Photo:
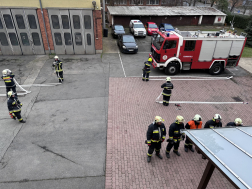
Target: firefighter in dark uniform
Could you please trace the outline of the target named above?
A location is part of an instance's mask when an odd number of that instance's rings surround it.
[[[15,94],[17,97],[16,89],[16,85],[13,79],[15,77],[9,69],[6,69],[2,71],[3,76],[1,77],[4,81],[6,86],[6,95],[8,98],[8,92],[12,90]]]
[[[209,128],[213,129],[217,127],[222,127],[222,124],[221,119],[222,119],[220,115],[219,114],[215,114],[212,120],[207,121],[205,124],[204,128]],[[206,159],[207,158],[203,155],[202,154],[202,159]]]
[[[160,155],[161,143],[165,140],[166,134],[166,129],[164,123],[161,122],[165,121],[159,116],[157,116],[156,115],[155,120],[152,124],[149,125],[147,133],[147,143],[149,147],[147,155],[147,162],[149,162],[151,161],[152,153],[154,152],[154,148],[156,153],[156,154],[158,158],[162,159],[162,156]]]
[[[146,79],[146,82],[149,81],[149,73],[151,72],[150,69],[152,61],[152,58],[148,58],[148,61],[144,62],[143,72],[143,76],[142,80],[145,81]]]
[[[236,118],[234,122],[230,122],[226,125],[229,126],[243,126],[243,124],[241,118]]]
[[[196,114],[193,119],[186,124],[185,128],[188,129],[201,129],[202,127],[202,119],[200,115],[198,114]],[[188,152],[188,147],[190,150],[190,151],[194,152],[194,150],[192,144],[187,136],[186,137],[185,144],[184,149],[185,147],[185,152]]]
[[[176,118],[175,122],[170,125],[169,132],[169,139],[167,139],[168,144],[166,148],[166,157],[169,158],[170,158],[170,151],[174,145],[174,149],[173,151],[176,155],[180,156],[180,152],[179,154],[178,150],[181,139],[181,135],[184,141],[185,135],[183,132],[182,135],[180,129],[184,129],[184,118],[180,115],[179,114]]]
[[[56,74],[58,78],[60,83],[62,83],[64,81],[63,76],[63,71],[62,62],[60,61],[58,56],[56,56],[54,57],[55,61],[52,66],[53,67],[55,68]]]
[[[8,94],[9,98],[7,102],[7,104],[10,116],[11,116],[11,118],[15,119],[17,118],[20,123],[25,123],[26,121],[25,122],[21,116],[21,110],[22,104],[15,95],[13,91],[9,91]]]
[[[169,104],[169,102],[171,94],[171,89],[173,89],[173,84],[171,83],[171,79],[172,78],[168,77],[166,79],[167,82],[161,85],[161,88],[164,88],[162,95],[163,95],[163,104],[164,106],[168,106]]]

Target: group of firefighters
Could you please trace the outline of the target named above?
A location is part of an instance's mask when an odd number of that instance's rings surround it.
[[[16,90],[16,83],[14,78],[15,76],[12,72],[12,71],[8,69],[4,69],[2,72],[2,74],[3,74],[1,78],[4,80],[6,87],[6,95],[8,99],[7,104],[7,105],[9,112],[10,117],[15,120],[16,120],[17,118],[20,123],[25,123],[26,121],[22,119],[21,112],[22,103],[19,101],[18,96]],[[55,60],[52,65],[52,68],[55,69],[55,72],[58,78],[60,83],[61,83],[64,81],[63,77],[63,73],[62,62],[60,61],[58,56],[55,56],[54,59]]]
[[[166,157],[170,159],[170,152],[172,148],[173,147],[174,147],[173,152],[178,156],[180,156],[180,153],[178,152],[179,144],[180,146],[180,141],[185,139],[186,137],[184,148],[185,152],[188,152],[188,150],[194,152],[193,146],[189,139],[181,130],[184,129],[202,129],[202,119],[200,115],[196,114],[192,120],[190,120],[184,127],[184,118],[180,115],[177,116],[174,122],[170,125],[169,130],[169,137],[167,140],[168,143],[166,147]],[[157,157],[161,159],[163,158],[160,153],[161,145],[163,141],[164,143],[166,136],[166,129],[164,123],[163,124],[164,120],[159,116],[156,116],[154,122],[149,125],[147,132],[147,138],[146,143],[149,147],[147,155],[147,162],[150,162],[151,160],[152,155],[154,151],[155,150]],[[205,123],[204,128],[211,128],[222,127],[221,117],[219,114],[215,114],[213,118]],[[230,122],[226,125],[229,126],[242,126],[243,124],[241,119],[240,118],[236,118],[234,122]],[[202,159],[207,159],[203,156],[202,154]]]

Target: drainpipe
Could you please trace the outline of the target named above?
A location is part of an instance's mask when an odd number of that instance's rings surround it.
[[[105,26],[105,0],[103,0],[102,5],[103,3],[103,13],[102,11],[103,15],[103,29],[107,28]]]
[[[51,54],[51,50],[50,49],[48,37],[45,23],[43,11],[42,6],[41,0],[39,0],[41,10],[43,21],[44,26],[46,35],[47,42],[48,44],[49,54]]]

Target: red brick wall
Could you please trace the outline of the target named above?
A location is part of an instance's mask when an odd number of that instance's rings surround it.
[[[93,14],[94,26],[94,32],[95,48],[97,50],[102,50],[102,15],[100,10],[93,10]]]
[[[43,9],[44,18],[47,32],[48,39],[51,51],[52,50],[54,50],[54,48],[52,34],[51,30],[50,25],[47,9]],[[48,48],[48,44],[47,42],[45,30],[42,16],[41,9],[37,9],[37,13],[40,27],[42,38],[45,50],[47,51],[49,50]]]

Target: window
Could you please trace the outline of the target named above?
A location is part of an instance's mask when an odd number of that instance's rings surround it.
[[[196,41],[189,40],[185,42],[185,46],[184,51],[194,51],[196,43]]]
[[[135,5],[142,5],[143,4],[143,0],[131,0],[130,3],[130,4]]]
[[[41,44],[39,36],[39,34],[35,32],[33,33],[32,34],[33,44],[36,46],[40,46]]]
[[[91,17],[89,15],[85,15],[84,17],[84,21],[85,29],[91,29]]]
[[[80,29],[80,19],[78,15],[73,15],[73,21],[74,29]]]
[[[147,3],[145,4],[150,5],[159,5],[159,0],[147,0]]]
[[[13,29],[14,28],[10,15],[6,14],[3,15],[4,19],[7,29]]]
[[[63,29],[69,29],[69,20],[67,15],[61,15],[62,23]]]
[[[126,3],[127,0],[117,0],[113,2],[115,3],[113,4],[127,4],[127,1]]]
[[[58,15],[52,15],[51,17],[53,28],[54,29],[60,29],[60,28],[59,22]]]
[[[21,38],[23,46],[24,45],[25,46],[29,46],[30,45],[29,40],[27,34],[28,33],[20,33]]]
[[[163,48],[164,49],[169,49],[176,48],[177,41],[171,40],[173,41],[167,40],[166,40],[164,45]]]
[[[59,33],[54,33],[54,36],[56,45],[62,45],[62,41],[61,34]]]
[[[162,36],[158,35],[154,38],[153,43],[153,44],[159,51],[164,41],[164,38]]]
[[[18,46],[18,43],[17,38],[15,33],[9,33],[9,36],[12,46]]]
[[[89,34],[87,34],[87,45],[91,45],[91,35]]]
[[[72,45],[72,43],[71,34],[69,33],[64,33],[65,45]]]
[[[36,20],[34,15],[28,15],[28,19],[30,28],[33,29],[37,29],[37,27]]]
[[[81,33],[75,33],[75,41],[76,45],[82,45],[82,40]]]
[[[105,4],[109,4],[110,2],[110,0],[105,0]]]
[[[0,20],[0,29],[3,29],[3,27],[1,19]]]
[[[25,29],[25,24],[23,18],[23,16],[21,15],[15,15],[17,23],[19,29]]]
[[[0,32],[0,41],[3,47],[4,46],[8,46],[8,42],[5,34],[6,33]]]

